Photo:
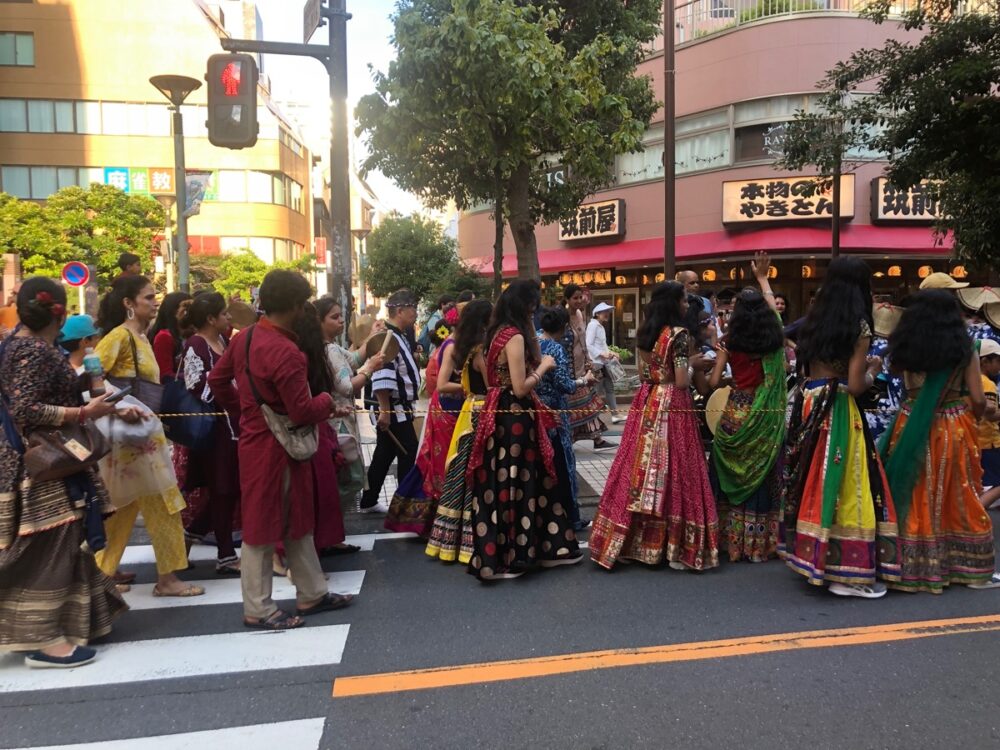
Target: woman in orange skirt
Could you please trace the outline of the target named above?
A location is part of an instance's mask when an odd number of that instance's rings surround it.
[[[964,584],[974,588],[1000,587],[1000,579],[994,571],[995,555],[992,522],[979,501],[982,487],[982,472],[975,419],[985,411],[986,402],[981,380],[979,358],[966,332],[957,299],[944,290],[926,290],[915,295],[889,340],[889,355],[894,367],[902,370],[908,395],[881,447],[898,515],[902,556],[902,578],[888,585],[901,590],[940,593],[951,583]]]

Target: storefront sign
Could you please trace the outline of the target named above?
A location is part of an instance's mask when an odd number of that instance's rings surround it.
[[[150,192],[154,194],[175,194],[175,187],[174,180],[175,172],[173,168],[149,168],[150,186]]]
[[[575,215],[560,222],[559,240],[566,242],[609,237],[622,238],[625,233],[625,203],[622,199],[580,205]]]
[[[833,212],[832,195],[832,185],[828,185],[825,190],[816,190],[816,177],[798,177],[765,179],[749,181],[729,181],[723,183],[723,224],[765,223],[814,220],[832,217]],[[854,175],[842,175],[841,180],[841,217],[846,219],[854,217]]]
[[[929,193],[929,181],[923,181],[919,184],[905,189],[899,189],[889,183],[887,177],[879,177],[872,180],[872,224],[878,224],[904,222],[911,224],[930,224],[939,218],[937,197]]]

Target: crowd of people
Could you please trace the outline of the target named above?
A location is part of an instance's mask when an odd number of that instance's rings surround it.
[[[958,300],[961,283],[937,273],[899,307],[872,301],[869,266],[855,257],[834,259],[805,317],[787,325],[785,300],[769,288],[767,255],[757,254],[751,268],[757,282],[721,304],[698,295],[697,276],[687,272],[654,288],[637,334],[640,382],[625,419],[617,412],[618,356],[607,343],[608,304],[589,307],[585,290],[569,284],[562,304],[545,307],[536,281],[514,280],[493,302],[467,293],[442,297],[417,339],[418,298],[404,288],[387,297],[385,321],[354,321],[350,345],[342,345],[348,313],[330,296],[314,300],[306,279],[291,271],[271,271],[260,286],[256,315],[236,326],[232,304],[216,292],[170,293],[160,302],[151,283],[133,270],[119,276],[101,301],[99,315],[66,317],[66,291],[51,279],[28,278],[17,291],[15,331],[0,344],[0,649],[25,652],[30,667],[73,667],[95,659],[88,642],[107,634],[136,577],[119,566],[141,512],[156,560],[155,597],[197,597],[206,589],[182,580],[192,543],[217,546],[216,574],[241,577],[245,627],[269,630],[299,628],[308,616],[348,606],[352,597],[329,591],[319,557],[357,552],[346,540],[342,505],[384,515],[386,528],[420,535],[428,557],[460,565],[483,582],[516,578],[532,570],[582,563],[577,534],[592,524],[580,511],[574,442],[587,440],[597,452],[616,445],[604,437],[609,422],[625,425],[594,519],[588,554],[603,569],[632,562],[697,572],[719,567],[721,558],[757,563],[781,557],[789,568],[836,595],[880,598],[888,588],[939,593],[950,584],[1000,588],[989,508],[1000,496],[1000,412],[996,397],[1000,350],[994,331]],[[297,590],[295,611],[284,611],[272,600],[272,579],[287,574]],[[377,439],[366,469],[356,406],[363,399]],[[379,501],[393,462],[399,483],[389,504]],[[162,407],[180,398],[193,412],[179,418]],[[423,388],[430,398],[421,436],[416,426]],[[197,439],[179,437],[196,424],[203,427]]]

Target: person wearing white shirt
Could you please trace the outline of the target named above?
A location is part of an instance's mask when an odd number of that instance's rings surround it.
[[[605,325],[609,320],[614,308],[606,303],[601,302],[593,309],[593,316],[588,325],[586,332],[586,344],[589,356],[597,369],[599,377],[598,386],[612,415],[612,423],[616,424],[625,421],[625,417],[618,416],[614,382],[604,365],[609,361],[619,359],[618,355],[608,349]]]

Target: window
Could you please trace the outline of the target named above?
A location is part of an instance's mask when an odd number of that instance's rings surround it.
[[[249,248],[257,257],[269,264],[271,264],[276,260],[274,242],[273,238],[260,237],[249,237]]]
[[[101,106],[99,102],[79,101],[75,103],[76,113],[76,133],[96,135],[101,134]]]
[[[31,198],[41,200],[47,198],[57,191],[57,167],[30,167],[31,189]]]
[[[282,239],[274,239],[274,255],[275,261],[279,260],[284,261],[290,260],[289,253],[289,241]]]
[[[249,202],[264,203],[271,203],[273,194],[272,191],[272,175],[266,172],[252,171],[247,172],[247,199]]]
[[[285,177],[279,174],[273,175],[273,203],[280,205],[286,205],[286,194]]]
[[[146,119],[147,127],[146,134],[152,136],[169,136],[172,134],[171,129],[171,114],[165,105],[153,104],[146,104]]]
[[[73,103],[68,101],[54,101],[55,121],[55,128],[56,132],[65,133],[75,133],[74,110]]]
[[[100,106],[103,125],[101,132],[106,135],[129,135],[128,109],[126,104],[114,102],[102,102]]]
[[[103,184],[104,180],[103,170],[100,168],[93,168],[85,167],[79,170],[79,185],[86,188],[94,183]]]
[[[730,131],[726,129],[697,135],[677,140],[675,147],[675,169],[677,175],[725,166],[730,165]]]
[[[223,254],[236,254],[243,251],[249,247],[248,238],[244,237],[220,237],[219,242],[220,252]]]
[[[661,141],[654,144],[646,145],[643,152],[621,154],[617,157],[616,182],[621,185],[655,179],[662,179],[664,174],[663,157],[665,146]],[[662,139],[662,129],[660,133]]]
[[[728,108],[708,113],[704,113],[677,120],[675,127],[676,134],[679,136],[689,133],[712,128],[728,127],[729,123],[729,115]]]
[[[57,169],[57,187],[60,189],[71,186],[77,186],[79,183],[79,170],[75,167],[61,167]]]
[[[34,42],[33,33],[0,32],[0,65],[7,66],[34,66]]]
[[[28,128],[29,132],[38,133],[50,133],[55,132],[55,126],[54,103],[48,100],[27,100],[28,124]]]
[[[5,99],[0,101],[0,132],[27,132],[27,121],[25,101],[18,99]]]
[[[0,168],[0,186],[4,192],[16,197],[26,199],[31,197],[30,192],[30,186],[29,171],[28,167],[7,166]]]
[[[293,180],[290,180],[290,206],[293,210],[302,213],[302,186]]]
[[[245,202],[247,199],[246,180],[246,174],[243,170],[238,171],[234,170],[221,170],[218,172],[217,193],[217,200],[225,202]]]

